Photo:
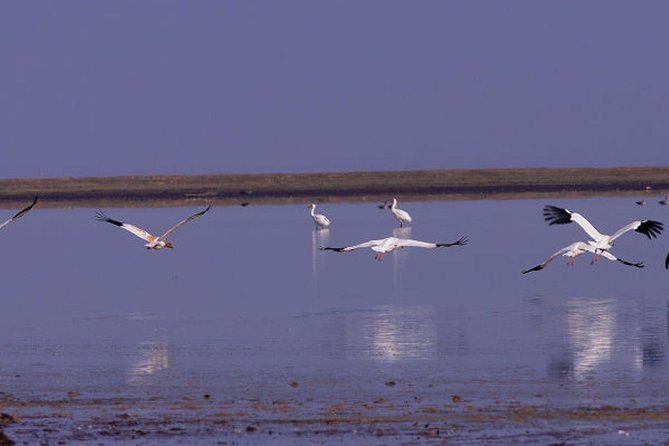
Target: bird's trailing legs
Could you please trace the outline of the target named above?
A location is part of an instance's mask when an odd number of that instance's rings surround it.
[[[601,255],[601,251],[597,250],[595,250],[594,253],[593,258],[590,264],[593,264],[599,262]]]

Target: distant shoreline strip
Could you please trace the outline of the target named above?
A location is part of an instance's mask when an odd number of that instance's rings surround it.
[[[286,203],[309,201],[366,201],[401,196],[403,200],[464,199],[526,198],[566,194],[658,194],[669,190],[669,166],[657,167],[573,168],[465,169],[406,171],[288,174],[231,174],[209,175],[137,176],[30,179],[12,179],[0,180],[0,204],[11,204],[32,199],[37,193],[45,206],[94,206],[101,201],[106,205],[136,205],[141,204],[165,206],[201,202],[213,202],[220,205]]]

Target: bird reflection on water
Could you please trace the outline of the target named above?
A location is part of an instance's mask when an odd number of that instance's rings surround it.
[[[346,319],[346,350],[349,355],[357,356],[361,355],[366,358],[378,361],[397,361],[413,359],[434,359],[437,355],[437,328],[435,320],[435,308],[431,306],[414,306],[382,305],[368,312],[348,315]]]
[[[319,248],[322,246],[326,246],[329,244],[330,234],[330,229],[326,228],[317,228],[312,230],[311,236],[312,240],[312,280],[314,288],[314,293],[317,297],[319,295],[318,276],[319,276],[318,265],[319,254],[321,254]]]
[[[162,337],[141,342],[137,347],[137,359],[129,366],[127,380],[128,384],[143,384],[148,379],[172,367],[172,351],[166,338]]]
[[[173,363],[173,353],[166,328],[158,327],[153,328],[153,335],[148,339],[139,343],[136,348],[136,355],[127,370],[127,384],[145,384],[147,380],[172,367]],[[157,321],[159,322],[165,319],[165,314],[154,312],[140,312],[130,314],[127,320],[136,321],[149,325]]]

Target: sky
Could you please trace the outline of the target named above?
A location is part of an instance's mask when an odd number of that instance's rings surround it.
[[[444,168],[614,166],[668,165],[669,111],[668,2],[664,1],[393,1],[230,1],[116,0],[112,2],[70,1],[6,1],[0,8],[0,178],[132,175],[360,171]]]

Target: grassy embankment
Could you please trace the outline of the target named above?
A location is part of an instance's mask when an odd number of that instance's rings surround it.
[[[382,201],[396,195],[403,200],[516,199],[556,196],[575,197],[579,196],[660,194],[669,189],[669,167],[629,167],[625,168],[585,168],[563,169],[540,168],[504,169],[472,169],[304,174],[237,174],[177,176],[144,176],[0,180],[0,207],[16,207],[39,193],[43,206],[65,206],[78,207],[101,206],[177,206],[211,201],[219,205],[300,203],[310,201]],[[647,186],[653,187],[651,192],[645,192]]]

